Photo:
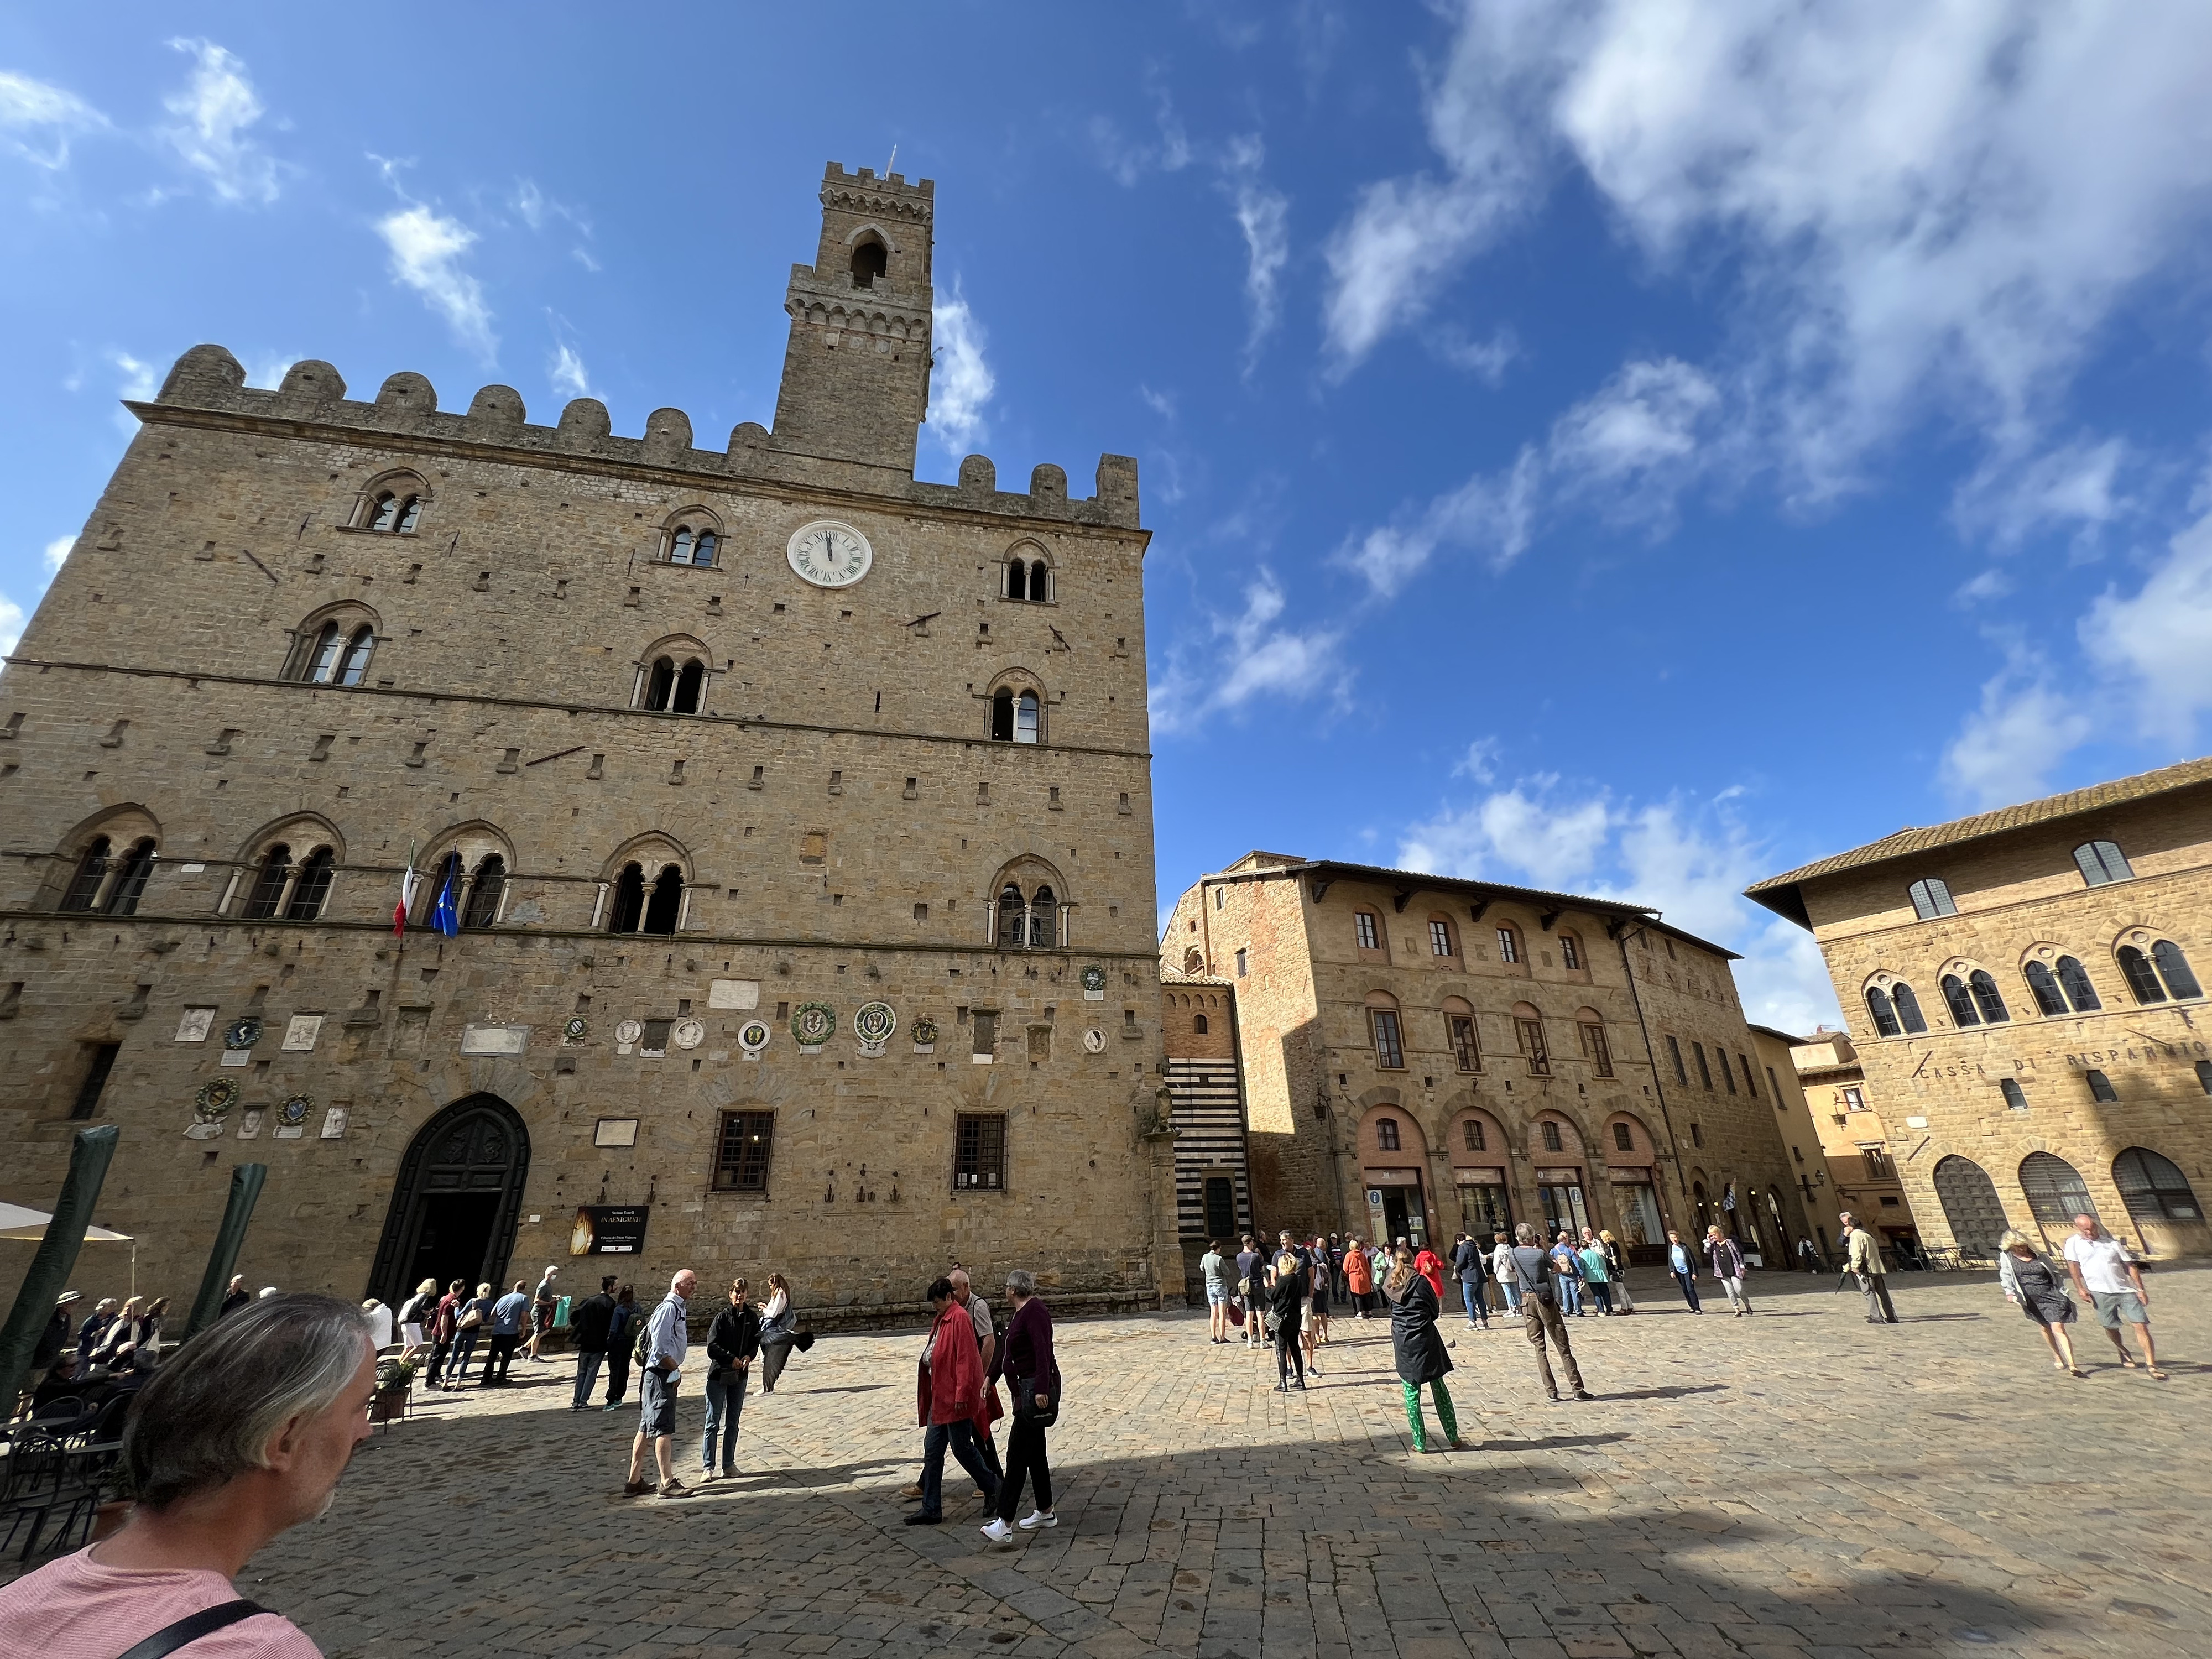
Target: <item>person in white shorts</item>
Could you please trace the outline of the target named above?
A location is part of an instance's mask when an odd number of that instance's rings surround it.
[[[2144,1364],[2151,1377],[2163,1381],[2168,1375],[2158,1367],[2148,1312],[2148,1297],[2136,1260],[2116,1240],[2100,1236],[2096,1218],[2083,1213],[2074,1218],[2075,1234],[2067,1240],[2063,1251],[2077,1288],[2092,1304],[2099,1321],[2118,1352],[2124,1367],[2138,1369],[2120,1328],[2124,1322],[2135,1324],[2145,1350]]]

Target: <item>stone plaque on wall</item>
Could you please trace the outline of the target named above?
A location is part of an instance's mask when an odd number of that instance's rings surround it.
[[[709,1009],[749,1010],[757,1007],[760,1000],[760,988],[757,981],[731,979],[714,979],[710,981],[708,1004]]]
[[[530,1028],[526,1025],[487,1025],[471,1024],[465,1027],[459,1051],[466,1055],[511,1055],[521,1054],[525,1048]]]

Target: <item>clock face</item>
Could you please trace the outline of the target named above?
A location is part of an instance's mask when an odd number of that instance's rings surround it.
[[[866,539],[849,526],[832,521],[815,521],[795,532],[788,544],[787,558],[792,569],[808,583],[827,588],[842,588],[854,584],[867,574],[872,563],[872,551]]]

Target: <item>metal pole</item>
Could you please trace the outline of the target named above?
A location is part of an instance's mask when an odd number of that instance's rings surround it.
[[[4,1327],[0,1327],[0,1411],[10,1416],[29,1373],[37,1344],[53,1316],[57,1298],[67,1285],[118,1139],[118,1126],[109,1124],[76,1132],[69,1170],[51,1219]]]
[[[216,1320],[250,1219],[268,1172],[266,1164],[250,1164],[234,1166],[226,1210],[183,1338],[185,1342]]]

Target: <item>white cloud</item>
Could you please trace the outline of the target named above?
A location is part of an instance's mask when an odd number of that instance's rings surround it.
[[[162,136],[189,166],[208,177],[219,199],[234,203],[270,203],[279,193],[277,164],[246,135],[264,112],[240,60],[225,49],[207,40],[178,39],[169,43],[173,49],[192,55],[197,64],[184,90],[164,100],[165,107],[183,124],[163,130]]]
[[[1963,532],[1985,536],[2001,546],[2015,546],[2045,527],[2070,528],[2085,539],[2121,516],[2130,504],[2118,490],[2118,474],[2128,454],[2125,442],[2116,438],[2093,444],[2084,440],[2028,454],[1994,453],[1955,493],[1952,517]]]
[[[1770,872],[1773,860],[1732,815],[1733,789],[1694,811],[1674,801],[1636,806],[1617,803],[1603,791],[1581,794],[1562,790],[1559,778],[1547,775],[1522,780],[1405,830],[1395,860],[1399,867],[1606,897],[1654,907],[1672,925],[1743,954],[1735,974],[1747,1016],[1755,1022],[1800,1032],[1838,1014],[1824,963],[1810,935],[1743,899],[1742,888]]]
[[[52,539],[44,548],[42,556],[45,569],[49,574],[58,571],[67,558],[76,539],[76,535],[66,535]]]
[[[1279,320],[1280,303],[1277,283],[1289,256],[1288,197],[1265,185],[1260,174],[1265,154],[1261,138],[1252,135],[1231,139],[1224,168],[1224,180],[1248,252],[1246,291],[1250,316],[1245,353],[1245,372],[1249,375],[1260,346]]]
[[[971,452],[988,436],[983,413],[995,390],[995,380],[986,358],[986,332],[967,304],[956,280],[951,295],[936,300],[933,315],[933,363],[927,423],[937,441],[951,455],[961,456]]]
[[[1124,187],[1132,187],[1148,172],[1176,173],[1190,165],[1194,155],[1185,130],[1170,96],[1156,73],[1146,75],[1153,100],[1156,137],[1150,143],[1130,140],[1109,116],[1094,116],[1088,125],[1087,133],[1097,161]]]
[[[157,372],[155,365],[121,350],[112,350],[108,355],[110,362],[125,376],[119,388],[122,398],[135,401],[146,401],[154,398],[158,389]]]
[[[428,304],[444,317],[459,341],[488,361],[493,356],[496,343],[490,328],[491,316],[478,279],[461,268],[460,260],[478,237],[453,218],[441,216],[426,205],[415,204],[387,215],[375,227],[390,250],[392,277],[421,294]]]
[[[2007,667],[1984,684],[1979,708],[1969,716],[1942,757],[1942,777],[1951,792],[1981,811],[2048,793],[2048,778],[2058,762],[2090,736],[2094,726],[2079,695],[2054,689],[2036,661],[2017,655]]]
[[[1522,349],[1517,335],[1509,327],[1499,326],[1487,340],[1470,340],[1462,331],[1449,326],[1436,331],[1431,341],[1433,349],[1447,362],[1474,374],[1485,383],[1494,387],[1501,384],[1507,368],[1521,356]]]
[[[1245,592],[1245,608],[1235,616],[1210,616],[1205,641],[1179,653],[1161,681],[1152,688],[1149,702],[1152,729],[1157,734],[1194,729],[1210,714],[1237,712],[1256,700],[1303,701],[1316,696],[1341,696],[1351,678],[1341,656],[1342,632],[1323,629],[1302,629],[1280,624],[1287,603],[1284,590],[1264,566]]]
[[[12,653],[19,642],[27,621],[27,615],[22,606],[0,592],[0,656]]]
[[[2147,0],[2127,8],[1881,0],[1824,7],[1775,0],[1713,8],[1693,0],[1462,0],[1452,52],[1425,94],[1430,139],[1446,171],[1370,185],[1331,243],[1328,332],[1340,373],[1449,290],[1449,276],[1540,204],[1555,172],[1574,165],[1656,267],[1716,272],[1730,286],[1741,426],[1784,471],[1785,494],[1806,502],[1853,487],[1864,454],[1933,413],[1949,416],[2002,445],[2020,446],[2126,290],[2178,256],[2196,260],[2212,194],[2212,11],[2196,0]]]
[[[279,387],[289,368],[302,359],[299,353],[272,352],[245,359],[242,365],[246,372],[246,384],[253,387],[273,389]]]
[[[6,148],[35,165],[56,171],[67,165],[70,141],[75,135],[106,128],[110,125],[106,116],[71,92],[15,72],[0,70],[0,133],[6,133]]]
[[[2128,689],[2142,730],[2159,738],[2187,742],[2199,716],[2212,708],[2212,514],[2206,514],[2171,538],[2167,557],[2153,570],[2133,596],[2123,597],[2110,589],[2095,601],[2079,628],[2080,640],[2091,661]]]
[[[570,398],[590,396],[590,386],[585,364],[573,347],[563,342],[558,343],[549,366],[549,379],[554,390]]]

